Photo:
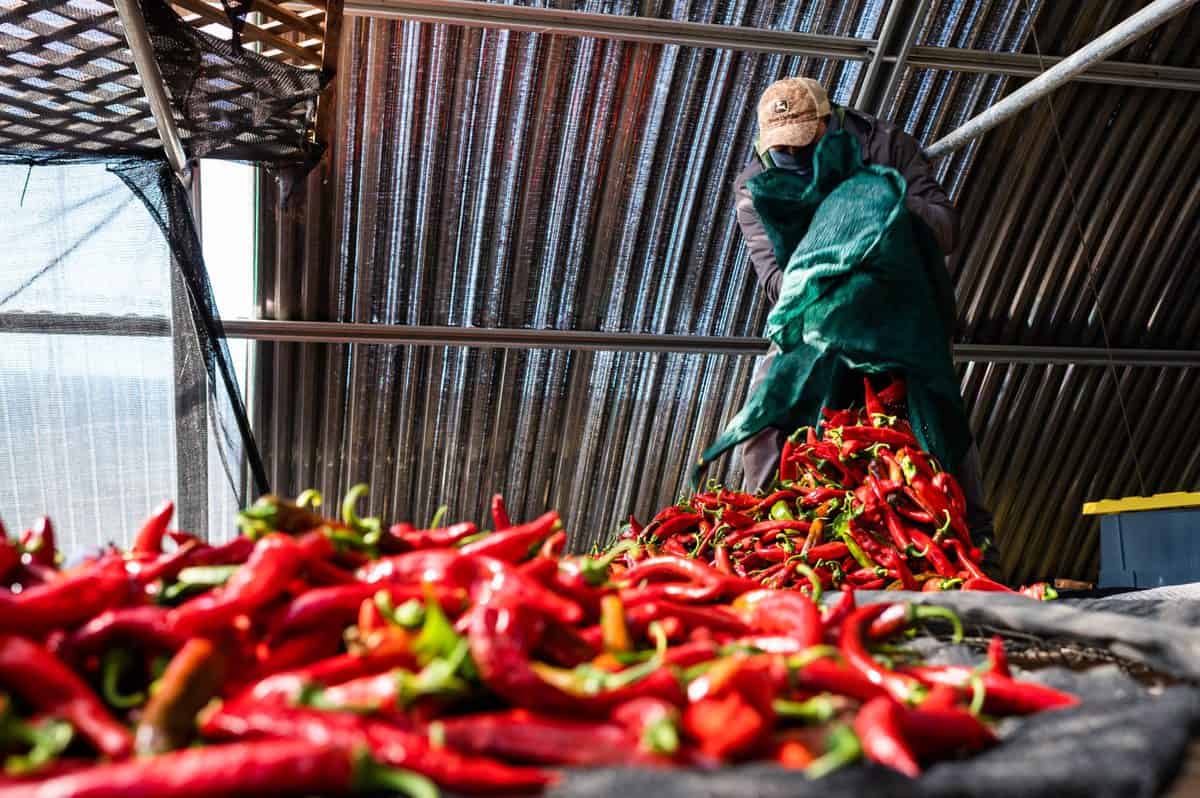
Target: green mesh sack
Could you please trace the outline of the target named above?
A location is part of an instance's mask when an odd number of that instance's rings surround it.
[[[788,430],[819,422],[821,407],[844,407],[859,396],[861,381],[855,374],[885,372],[904,376],[908,384],[909,419],[922,446],[947,467],[956,468],[969,448],[971,436],[948,343],[954,310],[938,248],[923,224],[915,223],[904,203],[906,181],[894,168],[863,164],[856,138],[841,130],[825,136],[816,150],[811,181],[791,171],[772,168],[752,178],[747,186],[780,262],[786,264],[779,300],[767,319],[766,336],[779,348],[766,377],[715,442],[703,453],[692,480],[696,482],[707,463],[770,426]]]

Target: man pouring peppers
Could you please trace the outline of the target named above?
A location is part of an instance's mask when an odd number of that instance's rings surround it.
[[[993,574],[998,564],[990,513],[984,504],[978,452],[971,435],[949,347],[956,318],[953,289],[943,258],[958,245],[959,216],[916,140],[892,123],[831,103],[821,83],[807,78],[787,78],[768,86],[757,105],[758,129],[754,159],[735,180],[736,213],[758,281],[772,307],[765,330],[771,349],[757,364],[746,404],[700,460],[700,469],[734,446],[740,447],[746,491],[766,491],[777,478],[781,452],[795,429],[820,423],[823,408],[845,408],[862,395],[864,376],[878,388],[899,377],[906,383],[908,416],[919,442],[956,476],[965,494],[967,523]]]

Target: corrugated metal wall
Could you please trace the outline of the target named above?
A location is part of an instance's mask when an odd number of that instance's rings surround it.
[[[333,155],[334,253],[327,260],[314,253],[312,223],[296,221],[294,187],[282,179],[269,201],[294,208],[263,250],[262,308],[270,317],[426,325],[573,329],[729,336],[759,335],[765,312],[734,222],[729,186],[749,155],[755,98],[775,78],[800,72],[822,78],[837,101],[849,102],[862,73],[861,64],[437,25],[348,19],[338,88],[341,104]],[[357,480],[371,481],[375,511],[421,521],[442,501],[458,516],[481,519],[488,494],[500,489],[528,516],[552,504],[564,512],[579,548],[607,535],[629,511],[645,515],[676,497],[688,465],[741,403],[753,358],[722,355],[512,351],[376,345],[261,344],[255,397],[260,434],[281,492],[315,486],[336,494]],[[1196,340],[1196,302],[1176,311],[1169,298],[1196,294],[1195,245],[1196,157],[1185,150],[1188,128],[1200,115],[1195,96],[1090,85],[1065,90],[1054,98],[1093,253],[1114,346],[1184,346]],[[1107,368],[973,363],[961,368],[1012,573],[1018,576],[1085,574],[1095,569],[1095,530],[1077,516],[1082,499],[1135,491]],[[953,260],[966,342],[1096,345],[1098,329],[1055,145],[1039,108],[950,159],[942,169],[964,212],[967,246]],[[1197,372],[1132,368],[1121,373],[1137,434],[1166,444],[1142,456],[1148,490],[1197,484],[1196,442],[1174,453],[1166,414],[1193,390]],[[873,37],[884,9],[883,2],[767,2],[647,6],[646,13],[679,19]],[[908,70],[889,114],[929,142],[992,102],[1005,88],[999,77]],[[1024,47],[1032,19],[1024,0],[1012,2],[934,2],[920,43],[1007,51]],[[1132,11],[1135,3],[1061,4],[1044,12],[1036,27],[1042,50],[1058,55]],[[1196,25],[1180,21],[1133,55],[1194,65]],[[581,10],[629,14],[633,5],[588,6]],[[737,481],[737,464],[728,462],[715,475]]]

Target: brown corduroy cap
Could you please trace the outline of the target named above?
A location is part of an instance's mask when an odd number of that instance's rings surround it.
[[[776,146],[806,147],[816,138],[821,118],[829,115],[831,110],[827,94],[819,82],[809,78],[788,78],[776,82],[765,90],[757,106],[759,129],[759,148],[763,151]]]

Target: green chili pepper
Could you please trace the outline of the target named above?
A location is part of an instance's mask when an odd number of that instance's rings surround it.
[[[821,778],[843,767],[859,760],[863,754],[859,738],[849,726],[838,726],[831,730],[826,742],[827,748],[826,753],[814,761],[805,768],[805,775],[810,779],[816,779]]]

